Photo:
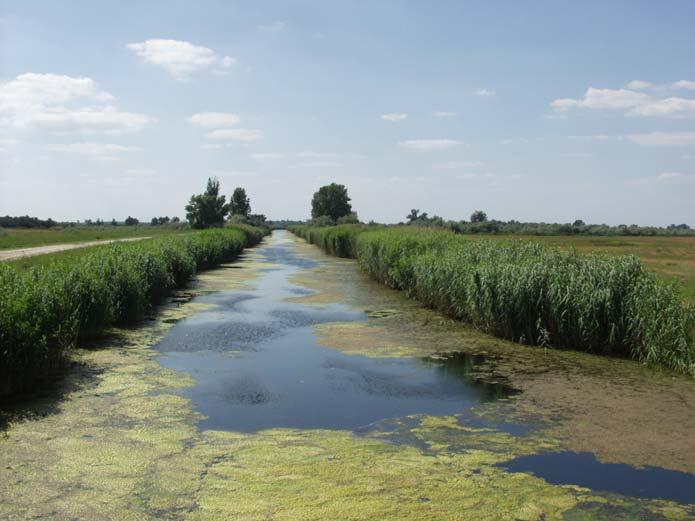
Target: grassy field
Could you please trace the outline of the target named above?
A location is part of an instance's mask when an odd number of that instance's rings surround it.
[[[685,299],[695,303],[695,237],[602,237],[580,236],[530,236],[508,235],[480,235],[465,235],[471,239],[486,240],[508,240],[521,239],[533,241],[567,250],[574,249],[581,252],[604,253],[615,255],[633,254],[639,257],[645,265],[647,269],[663,279],[676,282],[682,286],[682,292]]]
[[[468,322],[483,331],[524,344],[549,345],[610,355],[625,356],[695,375],[695,309],[685,302],[680,288],[667,283],[662,277],[673,278],[672,274],[655,276],[636,255],[624,255],[631,248],[656,257],[676,239],[642,241],[610,239],[598,243],[615,245],[611,254],[596,253],[596,238],[587,238],[583,248],[576,245],[576,238],[560,237],[529,241],[513,237],[457,235],[448,231],[418,227],[368,227],[357,224],[321,228],[308,226],[290,227],[291,231],[335,255],[356,258],[363,269],[374,278],[394,288],[403,290],[410,296],[455,318]],[[678,258],[688,257],[685,253],[674,253],[672,246],[670,256]]]
[[[0,228],[0,249],[15,249],[54,244],[73,243],[100,240],[117,239],[139,237],[152,237],[191,231],[186,225],[166,226],[141,225],[132,226],[79,226],[64,228],[38,229],[14,228]]]

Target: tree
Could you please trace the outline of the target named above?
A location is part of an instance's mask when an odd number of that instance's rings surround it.
[[[251,210],[250,200],[246,193],[245,189],[241,187],[237,187],[234,191],[229,204],[229,211],[230,215],[241,215],[245,217],[248,217]]]
[[[578,219],[573,222],[573,226],[576,227],[581,227],[585,226],[585,222],[583,220],[579,219]]]
[[[481,210],[477,210],[471,215],[470,220],[473,223],[485,222],[489,219],[487,219],[487,214]]]
[[[220,196],[219,193],[220,186],[217,178],[209,178],[207,184],[206,191],[202,194],[192,195],[189,202],[186,206],[186,217],[193,228],[207,228],[213,226],[222,226],[225,218],[229,210],[225,196]]]
[[[129,216],[125,219],[125,225],[132,226],[130,225],[135,225],[139,224],[139,220],[136,218]]]
[[[114,217],[111,222],[112,227],[113,226],[117,226],[118,224],[117,220]]]
[[[419,216],[419,209],[411,209],[410,213],[407,215],[408,223],[411,224],[418,220]]]
[[[314,219],[325,216],[330,218],[335,222],[341,217],[351,214],[352,209],[346,186],[334,183],[322,187],[313,195],[312,204],[312,210],[311,214]]]

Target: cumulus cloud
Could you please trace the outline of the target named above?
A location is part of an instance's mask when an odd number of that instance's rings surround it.
[[[656,87],[651,83],[639,80],[634,80],[627,85],[633,88],[621,89],[599,88],[589,87],[582,98],[561,98],[553,101],[550,106],[558,113],[565,113],[573,109],[614,110],[622,110],[627,115],[657,117],[677,119],[688,118],[695,118],[695,99],[677,97],[659,98],[647,93],[636,90]],[[691,83],[684,80],[670,85],[674,89],[676,84],[685,85]]]
[[[479,88],[475,90],[475,94],[478,96],[485,97],[490,97],[496,95],[495,91],[483,88]]]
[[[637,106],[630,112],[633,114],[643,116],[661,117],[670,118],[695,118],[695,99],[689,99],[673,97],[665,99],[652,101],[652,102]]]
[[[425,151],[440,150],[451,148],[460,145],[460,142],[456,140],[446,139],[417,139],[413,140],[408,140],[399,142],[398,145],[402,148]]]
[[[263,135],[261,131],[257,129],[235,128],[233,129],[218,129],[208,133],[207,137],[214,140],[227,141],[254,142],[263,139]]]
[[[657,181],[666,181],[679,180],[689,176],[680,172],[662,172],[657,175]]]
[[[675,89],[691,90],[695,90],[695,81],[683,80],[673,82],[672,87]]]
[[[75,77],[53,74],[25,73],[5,83],[0,83],[0,125],[21,129],[37,128],[66,133],[74,132],[115,134],[140,131],[148,121],[147,115],[121,111],[112,105],[114,98],[110,93],[103,91],[93,79],[86,77]]]
[[[657,146],[662,145],[695,145],[695,132],[650,132],[652,133],[631,134],[626,137],[633,142],[642,145],[653,145]]]
[[[646,89],[653,87],[653,83],[647,81],[639,80],[634,80],[629,82],[626,86],[627,89],[635,90],[639,90]]]
[[[118,159],[121,154],[139,150],[137,147],[114,144],[110,144],[86,142],[79,143],[59,144],[52,144],[47,146],[48,150],[55,152],[74,154],[88,156],[98,159]]]
[[[554,100],[551,105],[555,110],[564,111],[574,108],[605,109],[629,109],[651,101],[651,97],[647,94],[625,89],[600,89],[589,87],[581,99],[563,98]]]
[[[382,114],[381,117],[382,120],[393,122],[398,122],[404,120],[408,117],[408,114],[404,113],[391,113],[387,114]]]
[[[191,42],[169,39],[150,39],[142,42],[127,44],[127,48],[132,51],[146,62],[164,68],[176,79],[182,81],[188,79],[192,73],[202,70],[211,69],[215,72],[222,72],[237,62],[233,57],[219,55],[209,48],[192,44]]]
[[[229,127],[237,125],[241,119],[238,115],[232,113],[216,112],[202,112],[194,114],[187,119],[190,124],[194,126],[210,129]]]

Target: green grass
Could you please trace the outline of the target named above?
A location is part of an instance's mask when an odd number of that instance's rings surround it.
[[[358,259],[361,267],[374,278],[392,287],[403,290],[425,304],[492,334],[521,343],[563,347],[610,355],[625,356],[695,375],[695,310],[688,304],[677,286],[660,279],[648,270],[636,255],[582,253],[574,249],[549,247],[537,241],[519,240],[482,240],[429,228],[403,227],[373,228],[347,225],[327,228],[293,227],[289,229],[330,252],[343,252]]]
[[[101,240],[106,240],[141,237],[155,237],[174,233],[189,232],[190,228],[183,224],[174,225],[152,226],[142,224],[134,226],[90,226],[80,225],[73,227],[44,229],[0,228],[0,249],[18,249],[53,244],[74,243]]]
[[[644,263],[648,270],[654,273],[661,279],[678,283],[681,287],[682,294],[685,300],[695,303],[695,237],[602,237],[580,236],[523,236],[485,235],[480,234],[471,237],[477,240],[510,240],[516,238],[534,241],[566,250],[575,249],[581,252],[604,252],[610,255],[622,255],[629,254],[636,255]]]
[[[57,258],[51,255],[44,256],[51,262],[21,270],[10,264],[0,264],[0,396],[31,389],[40,378],[49,372],[64,350],[74,345],[79,339],[97,335],[112,325],[133,323],[143,318],[172,288],[184,286],[196,271],[210,268],[238,254],[246,247],[258,243],[265,231],[244,226],[229,227],[128,243],[117,243],[91,248]]]

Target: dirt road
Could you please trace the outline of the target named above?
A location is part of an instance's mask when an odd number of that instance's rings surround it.
[[[90,241],[86,242],[56,244],[26,248],[7,250],[0,250],[0,261],[12,260],[39,255],[54,253],[74,249],[107,244],[115,242],[123,242],[136,241],[150,238],[152,237],[139,237],[135,238],[131,238],[107,240]]]

